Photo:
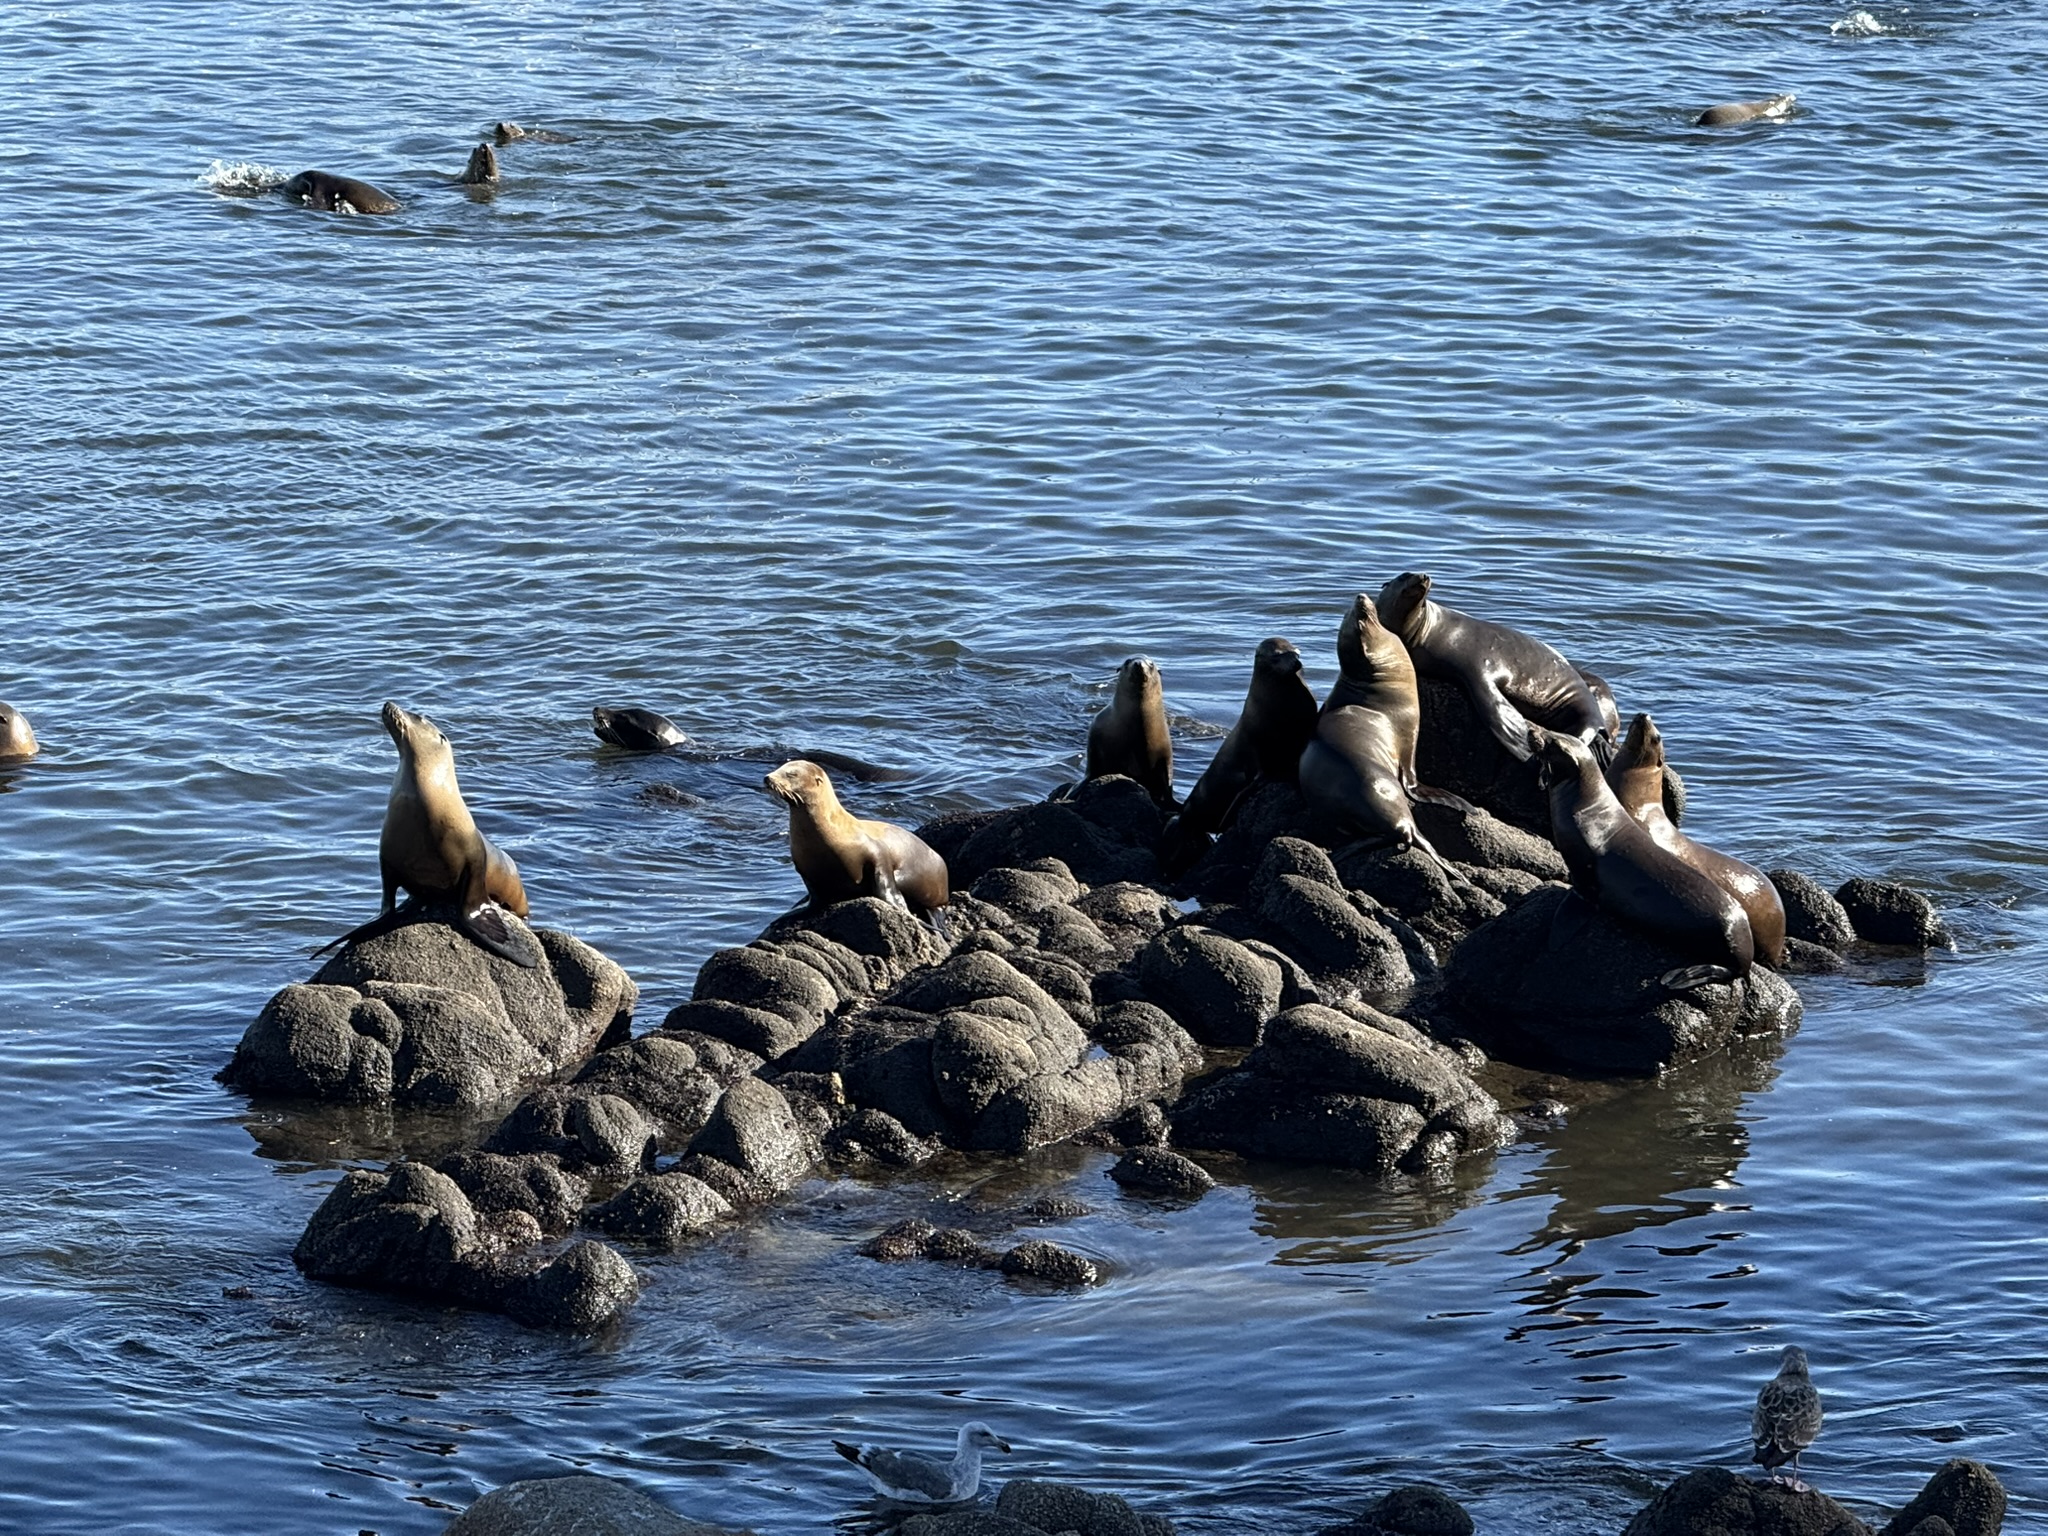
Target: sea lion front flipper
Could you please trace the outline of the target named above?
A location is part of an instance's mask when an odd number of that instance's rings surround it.
[[[505,911],[494,902],[488,900],[475,907],[464,910],[457,925],[475,942],[486,951],[526,969],[538,969],[539,961],[526,946],[519,943],[509,925]]]
[[[865,885],[871,888],[866,892],[907,913],[915,914],[908,900],[900,889],[894,874],[880,857],[871,858]]]
[[[1474,700],[1490,731],[1503,748],[1519,761],[1526,761],[1533,755],[1534,747],[1530,722],[1499,689],[1497,685],[1487,680],[1483,696],[1475,695]]]
[[[1676,968],[1665,973],[1658,979],[1666,989],[1675,992],[1688,991],[1704,985],[1733,980],[1734,972],[1728,967],[1716,964],[1701,964]]]
[[[1423,785],[1418,782],[1408,788],[1410,801],[1438,805],[1455,811],[1462,815],[1470,815],[1477,809],[1472,803],[1450,791]]]

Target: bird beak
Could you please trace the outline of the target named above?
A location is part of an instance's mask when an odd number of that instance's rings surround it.
[[[995,1442],[998,1448],[1006,1454],[1012,1452],[1012,1446],[1008,1441],[1000,1437],[996,1437]]]

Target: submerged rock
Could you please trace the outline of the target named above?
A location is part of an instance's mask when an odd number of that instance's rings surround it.
[[[1215,1179],[1200,1165],[1181,1155],[1159,1146],[1143,1146],[1126,1153],[1110,1171],[1110,1177],[1124,1188],[1142,1193],[1196,1200],[1215,1186]]]
[[[486,1493],[444,1528],[443,1536],[754,1536],[749,1532],[685,1519],[648,1495],[612,1478],[578,1475],[517,1481]]]
[[[999,1267],[1004,1275],[1015,1278],[1026,1278],[1057,1286],[1078,1288],[1096,1285],[1102,1280],[1101,1271],[1094,1261],[1044,1239],[1031,1239],[1016,1245],[1002,1254]]]

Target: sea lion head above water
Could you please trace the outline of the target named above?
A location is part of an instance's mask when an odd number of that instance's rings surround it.
[[[595,736],[609,744],[634,751],[658,751],[671,747],[688,745],[690,738],[667,717],[654,711],[638,708],[612,709],[596,705],[592,710],[592,726]]]
[[[471,152],[466,166],[459,179],[462,185],[485,186],[497,183],[501,179],[496,151],[490,143],[480,143]]]
[[[351,211],[362,214],[383,214],[398,211],[400,204],[390,195],[362,181],[314,170],[299,172],[284,183],[279,190],[288,198],[320,211]]]
[[[763,778],[763,787],[789,808],[791,858],[815,906],[871,895],[919,915],[945,907],[950,899],[949,873],[943,858],[910,831],[889,823],[855,818],[840,804],[827,772],[812,761],[790,760]]]
[[[1141,783],[1162,808],[1173,808],[1172,779],[1172,748],[1165,715],[1162,678],[1157,665],[1146,657],[1127,658],[1118,671],[1112,702],[1090,723],[1084,776],[1089,779],[1120,773]]]
[[[10,706],[0,702],[0,763],[21,762],[33,757],[39,750],[39,745],[26,717]]]
[[[1704,127],[1730,126],[1758,120],[1781,120],[1790,116],[1797,98],[1790,92],[1765,99],[1720,104],[1704,110],[1695,120],[1694,125]]]

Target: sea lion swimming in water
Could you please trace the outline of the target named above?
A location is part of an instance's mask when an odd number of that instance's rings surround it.
[[[287,180],[279,190],[287,197],[319,211],[351,211],[363,214],[383,214],[397,211],[401,205],[392,196],[362,181],[318,171],[303,171]]]
[[[35,756],[39,750],[39,745],[26,717],[10,706],[0,702],[0,764],[23,762]]]
[[[522,140],[540,143],[562,143],[573,142],[572,137],[551,130],[536,128],[529,129],[508,121],[501,121],[494,124],[492,132],[495,144],[500,147]]]
[[[529,904],[514,862],[480,833],[462,797],[456,778],[451,745],[430,719],[385,702],[381,719],[401,758],[389,797],[379,848],[383,902],[379,917],[330,943],[317,953],[398,926],[395,891],[402,887],[418,902],[452,901],[460,912],[456,925],[485,950],[529,969],[540,963],[504,923],[504,910],[524,919]]]
[[[592,710],[593,733],[608,744],[635,751],[657,751],[690,744],[687,735],[668,718],[654,711],[638,708],[613,709],[597,705]]]
[[[1612,749],[1599,696],[1557,650],[1511,627],[1476,619],[1431,601],[1431,577],[1411,571],[1389,581],[1378,594],[1381,620],[1403,640],[1420,674],[1459,682],[1499,743],[1515,758],[1526,761],[1536,748],[1531,726],[1572,735],[1592,745],[1604,762]]]
[[[1084,778],[1090,780],[1110,774],[1123,774],[1144,786],[1161,809],[1176,809],[1172,791],[1172,748],[1164,709],[1162,680],[1157,666],[1148,658],[1132,657],[1120,666],[1111,703],[1094,718],[1088,734]]]
[[[495,150],[490,143],[480,143],[471,152],[466,166],[459,179],[460,185],[485,186],[496,184],[500,178],[499,166]]]
[[[1168,827],[1162,841],[1164,862],[1175,864],[1201,836],[1219,831],[1229,822],[1244,795],[1260,780],[1298,781],[1300,756],[1316,733],[1318,704],[1303,675],[1301,654],[1289,641],[1275,636],[1262,641],[1256,649],[1252,678],[1241,714],[1189,794],[1178,817]]]
[[[1796,101],[1795,94],[1785,93],[1769,98],[1758,100],[1720,104],[1704,110],[1694,121],[1694,126],[1709,127],[1730,126],[1758,120],[1781,120],[1790,116]]]
[[[599,705],[592,710],[592,730],[602,742],[627,750],[644,752],[683,751],[697,761],[787,762],[799,757],[865,782],[900,782],[916,777],[913,771],[868,762],[851,755],[826,749],[811,749],[795,752],[778,747],[717,751],[698,747],[673,721],[655,711],[639,708],[608,709]]]
[[[1552,840],[1567,863],[1574,890],[1620,920],[1656,935],[1699,957],[1705,963],[1673,969],[1661,978],[1667,989],[1678,991],[1746,976],[1755,958],[1754,940],[1744,908],[1720,885],[1662,846],[1620,805],[1587,744],[1571,736],[1540,731],[1539,772],[1551,806]]]
[[[854,818],[838,801],[827,772],[814,762],[796,759],[765,775],[762,786],[790,808],[790,856],[815,906],[871,895],[914,914],[932,913],[947,905],[950,897],[948,869],[943,858],[909,830],[884,822]]]
[[[1624,810],[1646,829],[1657,844],[1716,882],[1742,906],[1750,924],[1756,958],[1776,970],[1786,964],[1786,914],[1777,888],[1761,870],[1694,840],[1676,827],[1667,815],[1665,803],[1665,759],[1662,737],[1649,714],[1639,712],[1632,721],[1626,738],[1605,774]]]

